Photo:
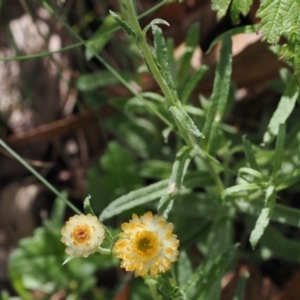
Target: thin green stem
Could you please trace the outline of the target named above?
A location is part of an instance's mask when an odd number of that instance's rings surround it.
[[[97,252],[103,255],[111,255],[112,253],[111,249],[103,248],[99,246],[100,247],[98,247],[96,252]]]
[[[61,193],[42,176],[34,169],[21,157],[13,150],[2,140],[0,138],[0,145],[18,161],[28,170],[50,190],[59,198],[65,202],[74,212],[78,214],[82,214],[82,212],[76,207]]]
[[[149,288],[151,293],[152,298],[155,300],[160,300],[160,298],[156,288],[156,284],[154,280],[149,278],[150,279],[146,279],[145,281]]]
[[[170,90],[161,73],[158,69],[150,49],[147,43],[146,38],[141,29],[137,19],[133,5],[132,0],[125,0],[126,5],[128,14],[128,18],[134,31],[139,37],[139,46],[143,54],[145,60],[150,70],[160,87],[162,91],[166,98],[167,102],[169,106],[173,105],[177,105],[176,100],[173,96]],[[213,165],[198,151],[198,155],[204,162],[207,169],[211,174],[214,178],[220,195],[224,188],[223,184],[220,178]],[[194,137],[188,132],[185,129],[182,125],[178,120],[174,118],[174,120],[178,128],[182,137],[185,141],[187,145],[193,148],[198,148],[198,145]]]
[[[147,43],[145,34],[143,33],[141,28],[137,20],[132,0],[125,0],[126,8],[127,6],[128,19],[130,22],[134,31],[139,38],[138,46],[139,46],[143,54],[145,60],[150,70],[160,87],[165,96],[169,106],[177,104],[168,86],[157,67]]]
[[[85,45],[93,54],[117,79],[134,95],[145,104],[145,106],[164,122],[170,127],[173,127],[170,121],[163,116],[158,110],[154,110],[147,102],[132,86],[128,84],[126,80],[115,70],[91,47],[87,45]],[[62,18],[52,9],[46,1],[42,1],[43,6],[61,22],[70,32],[72,34],[79,40],[82,42],[83,40]]]

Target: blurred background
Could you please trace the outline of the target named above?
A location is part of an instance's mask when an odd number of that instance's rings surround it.
[[[110,201],[123,194],[158,179],[167,178],[171,168],[172,138],[170,144],[164,144],[159,131],[163,128],[159,121],[136,118],[125,102],[133,96],[94,56],[83,44],[75,45],[81,41],[38,1],[11,0],[1,1],[0,36],[0,58],[19,57],[8,61],[0,61],[0,137],[44,177],[60,191],[65,192],[74,205],[81,209],[85,197],[90,193],[94,210],[99,213]],[[59,241],[59,225],[74,213],[69,209],[59,208],[54,195],[5,150],[0,147],[0,289],[5,297],[4,289],[12,296],[18,293],[22,299],[30,298],[35,299],[139,299],[130,296],[130,289],[134,289],[129,275],[121,284],[118,280],[120,272],[114,259],[80,259],[62,272],[60,265],[64,258],[64,248]],[[233,71],[232,80],[236,86],[234,97],[235,105],[226,121],[233,128],[255,135],[260,133],[278,102],[283,89],[278,82],[280,68],[287,66],[268,49],[269,45],[261,41],[261,35],[257,33],[233,35]],[[101,37],[88,43],[139,92],[159,92],[158,86],[147,72],[137,49],[121,30],[115,30],[115,23],[108,17],[108,11],[120,11],[118,0],[58,0],[50,3],[57,14],[85,41],[94,37]],[[189,28],[196,22],[200,22],[199,41],[191,60],[191,68],[195,70],[206,64],[210,68],[190,98],[195,105],[199,107],[198,94],[210,97],[220,45],[216,45],[207,53],[210,44],[220,34],[235,27],[259,23],[255,15],[259,4],[258,0],[251,6],[251,11],[246,17],[242,16],[240,24],[234,25],[228,15],[219,22],[209,0],[187,0],[182,2],[164,4],[140,20],[142,28],[155,18],[165,19],[171,27],[162,27],[166,38],[172,38],[174,47],[173,58],[177,59],[186,49],[186,38]],[[249,269],[253,275],[248,283],[248,299],[297,299],[287,294],[299,287],[300,270],[296,265],[275,260],[258,265],[240,266]],[[236,279],[235,274],[229,274],[224,278],[222,299],[229,299]],[[137,11],[141,14],[159,3],[153,0],[136,0]],[[159,159],[167,164],[159,166],[160,176],[151,174],[154,162],[148,159]],[[31,263],[54,247],[60,254]],[[10,269],[9,258],[22,238],[23,251],[16,252]],[[44,273],[48,265],[53,269],[48,277]],[[61,52],[51,53],[72,45],[76,46]],[[194,256],[201,262],[201,255],[195,250]],[[34,54],[50,52],[40,58]],[[43,224],[45,229],[33,232]],[[149,31],[148,35],[150,44],[153,38]],[[58,283],[52,282],[54,278],[60,278]],[[92,280],[83,282],[89,275]]]

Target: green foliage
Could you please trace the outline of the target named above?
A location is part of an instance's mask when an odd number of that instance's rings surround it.
[[[60,240],[61,236],[60,231],[63,221],[64,206],[62,206],[63,202],[57,199],[52,214],[52,219],[45,222],[44,226],[36,229],[32,237],[21,239],[18,249],[15,250],[10,257],[9,268],[9,274],[15,289],[24,300],[34,299],[32,295],[29,291],[34,290],[38,290],[49,296],[60,290],[64,290],[70,295],[77,297],[89,294],[91,289],[96,285],[95,271],[100,268],[107,268],[116,265],[116,259],[98,256],[90,257],[87,259],[73,259],[63,266],[62,264],[66,257],[64,250],[64,246]]]
[[[238,27],[219,35],[211,44],[210,48],[222,41],[218,63],[216,67],[212,94],[209,99],[193,93],[209,67],[201,65],[196,71],[191,68],[191,60],[199,43],[200,24],[190,25],[185,41],[186,47],[179,59],[174,58],[174,41],[164,39],[163,30],[156,25],[169,25],[165,20],[154,19],[143,30],[139,27],[132,2],[128,0],[121,0],[122,11],[119,15],[112,12],[86,43],[85,58],[97,60],[108,69],[94,71],[95,65],[77,78],[76,88],[88,98],[91,94],[97,106],[106,101],[117,110],[117,114],[105,120],[99,119],[105,145],[101,158],[87,170],[87,191],[90,195],[83,202],[85,214],[99,215],[99,220],[117,228],[106,228],[105,245],[110,250],[118,236],[112,236],[114,231],[119,232],[120,224],[127,220],[132,212],[141,213],[150,210],[168,219],[174,226],[174,231],[180,241],[180,257],[169,271],[155,278],[131,279],[131,275],[119,276],[117,284],[120,288],[131,280],[130,299],[162,299],[219,300],[221,293],[221,280],[228,271],[234,269],[234,262],[241,257],[246,260],[257,261],[278,257],[288,261],[299,262],[299,242],[287,237],[285,233],[289,225],[299,230],[300,210],[290,206],[283,195],[298,195],[300,178],[300,153],[299,94],[298,79],[287,70],[281,70],[281,78],[273,85],[282,95],[276,108],[268,107],[255,135],[225,123],[235,103],[235,85],[231,82],[232,64],[231,36],[241,33],[264,32],[266,42],[277,43],[282,35],[288,42],[280,48],[279,55],[287,60],[296,75],[300,75],[299,2],[290,0],[262,1],[258,13],[262,24]],[[96,282],[95,272],[100,269],[117,266],[116,260],[99,255],[86,259],[66,258],[60,236],[65,202],[78,213],[64,195],[56,190],[0,139],[0,145],[43,182],[64,201],[55,202],[52,218],[34,232],[33,237],[24,239],[11,258],[9,269],[12,283],[22,299],[32,299],[31,290],[38,289],[48,296],[60,289],[77,298],[96,299],[93,293]],[[98,54],[109,41],[116,42],[112,34],[120,26],[131,40],[122,40],[122,50],[134,46],[134,51],[130,52],[130,67],[116,71]],[[212,5],[220,18],[229,13],[234,23],[238,23],[241,15],[247,16],[253,1],[249,0],[213,0]],[[99,99],[97,90],[120,82],[130,91],[132,95],[111,99]],[[140,92],[142,77],[135,69],[138,63],[143,65],[141,73],[147,68],[162,91]],[[255,252],[238,246],[236,219],[243,223],[250,243]],[[247,276],[239,279],[233,299],[244,299]],[[77,38],[75,31],[55,14],[55,10],[43,2],[45,7]],[[151,36],[150,27],[153,35],[153,48],[148,45],[146,38]],[[100,297],[111,299],[116,295],[101,293]],[[201,107],[191,102],[198,95]],[[201,253],[202,263],[195,263],[200,258],[194,252]],[[125,54],[120,50],[119,62]]]

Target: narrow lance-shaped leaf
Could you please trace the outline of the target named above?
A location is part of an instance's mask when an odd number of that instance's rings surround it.
[[[250,276],[248,272],[247,272],[239,278],[235,291],[235,293],[233,299],[234,300],[243,300],[245,299],[246,285],[248,280]]]
[[[248,184],[242,184],[231,187],[228,188],[224,190],[221,196],[223,200],[226,200],[226,198],[232,196],[230,197],[242,196],[246,195],[248,192],[252,192],[261,189],[261,188],[258,184],[254,183],[250,183]]]
[[[170,72],[168,61],[168,53],[166,43],[162,33],[162,31],[158,26],[154,25],[151,25],[154,38],[154,42],[155,54],[157,61],[158,65],[159,64],[158,68],[160,71],[164,79],[170,90],[175,101],[175,102],[179,102],[178,96],[173,79]]]
[[[265,200],[265,204],[257,220],[254,228],[250,236],[250,243],[253,249],[255,248],[259,240],[262,236],[266,227],[268,226],[271,216],[276,200],[276,191],[274,186],[269,186],[266,191]]]
[[[172,114],[181,124],[187,131],[194,135],[198,137],[204,138],[204,136],[199,130],[191,118],[185,111],[181,105],[177,106],[179,107],[173,106],[169,107],[169,109]]]
[[[247,136],[243,136],[243,142],[245,154],[249,165],[251,168],[257,171],[260,171],[260,169],[256,161],[252,147],[252,145],[250,141],[245,137]]]
[[[276,142],[275,154],[273,166],[272,176],[274,177],[276,174],[281,168],[283,158],[284,146],[286,132],[286,128],[285,124],[281,124],[279,125],[279,129],[278,136]]]
[[[168,26],[170,26],[168,22],[162,19],[156,18],[158,19],[153,19],[143,30],[143,32],[145,35],[150,28],[151,27],[154,25],[162,24]]]
[[[93,217],[95,214],[91,206],[90,202],[91,196],[89,195],[85,198],[84,202],[83,207],[84,205],[84,211],[86,215],[89,214],[91,214]]]
[[[288,207],[285,205],[275,204],[272,215],[271,216],[271,220],[277,222],[281,224],[293,226],[300,228],[300,210],[298,209]],[[236,206],[240,212],[251,215],[255,216],[259,215],[262,209],[262,205],[260,201],[247,202],[243,201],[237,201]]]
[[[173,165],[171,175],[169,179],[168,186],[166,193],[161,197],[158,207],[158,214],[163,214],[166,219],[169,212],[172,207],[174,201],[179,192],[180,189],[189,164],[191,159],[191,149],[185,146],[179,152],[176,156],[176,159]]]
[[[164,180],[158,182],[142,188],[131,192],[125,195],[118,198],[109,204],[102,212],[99,217],[100,221],[103,221],[119,214],[127,210],[139,205],[158,199],[164,192],[168,184],[168,180]]]
[[[115,21],[128,35],[131,38],[136,42],[137,41],[137,37],[133,29],[129,26],[127,22],[121,19],[118,15],[111,11],[110,12],[111,15]]]
[[[296,101],[299,95],[299,88],[296,81],[295,77],[291,76],[288,84],[282,97],[281,98],[276,110],[273,115],[269,123],[268,128],[263,138],[263,142],[267,144],[273,141],[274,137],[276,137],[278,133],[280,124],[285,123],[288,118],[292,112],[295,106]]]
[[[208,112],[207,117],[205,121],[203,132],[206,139],[205,141],[206,149],[209,144],[214,144],[214,141],[210,141],[210,137],[212,136],[216,137],[215,132],[211,133],[213,122],[220,122],[222,119],[226,105],[229,93],[230,87],[230,82],[232,66],[232,55],[231,51],[232,43],[230,37],[226,36],[223,40],[218,63],[216,70],[213,91],[211,98],[211,105]],[[215,126],[214,131],[219,130]]]

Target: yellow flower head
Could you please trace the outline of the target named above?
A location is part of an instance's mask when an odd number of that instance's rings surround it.
[[[89,214],[87,215],[76,215],[69,218],[65,225],[61,230],[62,237],[61,240],[67,247],[65,251],[66,253],[75,257],[87,257],[91,254],[95,253],[98,247],[102,242],[104,238],[105,231],[103,226],[98,222],[98,218]]]
[[[152,212],[148,212],[139,218],[136,214],[132,214],[132,219],[127,223],[122,224],[123,233],[121,238],[115,243],[114,250],[116,256],[122,259],[121,266],[127,270],[125,271],[135,271],[135,276],[145,276],[150,272],[151,277],[155,277],[158,273],[162,273],[169,269],[172,262],[176,261],[179,253],[177,249],[179,245],[179,241],[173,233],[173,225],[164,220],[163,216],[155,215],[153,216]]]

